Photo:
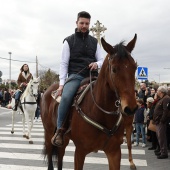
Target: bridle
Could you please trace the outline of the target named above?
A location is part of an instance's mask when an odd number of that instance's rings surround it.
[[[107,114],[119,114],[120,112],[120,108],[119,110],[120,106],[120,99],[115,101],[115,106],[118,108],[116,109],[118,110],[114,111],[109,112],[111,111],[107,111],[99,106],[96,102],[93,94],[92,89],[93,82],[91,82],[91,73],[90,76],[90,88],[91,96],[95,105],[96,105],[98,109]]]
[[[116,132],[120,125],[122,121],[122,115],[120,111],[120,100],[117,96],[118,100],[115,101],[115,105],[117,108],[117,110],[115,111],[110,111],[112,112],[107,111],[99,106],[96,102],[92,91],[92,86],[94,82],[94,80],[92,83],[92,79],[91,72],[90,70],[90,91],[92,98],[92,99],[94,103],[100,111],[101,110],[103,113],[110,114],[118,115],[118,118],[114,126],[110,129],[109,129],[104,126],[93,120],[84,113],[80,107],[78,103],[74,102],[76,109],[78,112],[82,117],[85,121],[92,125],[106,134],[110,137],[111,136]],[[110,67],[110,62],[109,64],[109,69]],[[115,92],[117,95],[116,91]],[[110,72],[110,69],[109,70]]]
[[[33,94],[33,87],[34,86],[30,85],[30,96],[35,98],[35,102],[31,102],[27,101],[26,100],[24,96],[24,102],[21,103],[22,105],[23,103],[25,108],[25,103],[26,104],[31,104],[32,105],[37,104],[35,94]],[[39,82],[34,82],[32,83],[37,84]],[[37,88],[37,90],[38,90],[38,89]]]
[[[30,85],[30,87],[31,91],[30,89],[31,94],[29,94],[33,97],[36,97],[35,93],[34,95],[33,92],[33,85]],[[38,82],[33,82],[34,84],[38,84],[40,82],[36,81]],[[38,89],[37,88],[37,90],[38,90]]]

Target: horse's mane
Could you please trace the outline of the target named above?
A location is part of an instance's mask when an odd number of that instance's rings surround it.
[[[120,43],[115,45],[114,47],[118,56],[119,57],[123,58],[127,58],[128,56],[128,51],[126,49],[124,44],[126,43],[123,41],[121,42]]]
[[[23,94],[22,98],[26,97],[28,95],[30,86],[31,85],[30,81],[31,83],[31,79],[28,84],[27,85],[27,86]]]

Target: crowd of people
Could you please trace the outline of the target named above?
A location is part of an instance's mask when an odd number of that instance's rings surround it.
[[[11,102],[13,93],[16,92],[14,90],[10,90],[6,88],[2,88],[1,90],[0,88],[0,105],[1,107],[5,107]]]
[[[134,118],[133,126],[134,128],[132,135],[131,140],[134,145],[132,146],[139,146],[139,141],[141,136],[142,140],[142,147],[146,147],[146,140],[151,143],[151,147],[148,148],[148,150],[154,150],[154,152],[158,159],[164,159],[168,158],[168,148],[170,151],[170,90],[169,88],[164,86],[160,86],[152,88],[148,88],[145,83],[142,82],[140,85],[140,89],[135,91],[136,93],[136,97],[138,108],[135,113]],[[151,122],[155,128],[154,130],[149,130],[148,126]],[[134,133],[136,133],[136,142],[134,138],[134,137]]]

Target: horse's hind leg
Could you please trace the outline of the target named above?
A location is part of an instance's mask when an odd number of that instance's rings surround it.
[[[121,151],[120,146],[118,149],[113,151],[114,152],[105,152],[107,156],[109,164],[109,170],[120,170],[120,166],[121,156]]]
[[[52,157],[51,153],[49,156],[48,154],[48,169],[46,170],[54,170],[52,158]]]
[[[84,154],[82,150],[76,148],[75,153],[74,162],[75,166],[75,170],[83,170],[83,167],[86,154]]]
[[[13,135],[14,131],[14,125],[15,115],[15,111],[12,110],[12,128],[11,132]]]
[[[65,149],[69,142],[69,140],[66,136],[64,139],[64,146],[63,146],[60,148],[58,148],[58,153],[57,160],[58,162],[57,161],[58,170],[62,170],[63,162],[63,158],[65,153]]]
[[[136,170],[136,167],[133,161],[132,156],[132,150],[131,137],[132,129],[133,129],[131,124],[127,126],[126,129],[126,136],[128,149],[129,155],[130,169],[132,170]]]

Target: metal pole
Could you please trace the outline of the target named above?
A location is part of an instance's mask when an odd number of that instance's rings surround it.
[[[12,52],[8,52],[10,56],[9,61],[9,89],[11,89],[11,56]]]
[[[36,55],[36,77],[38,77],[38,59]]]

